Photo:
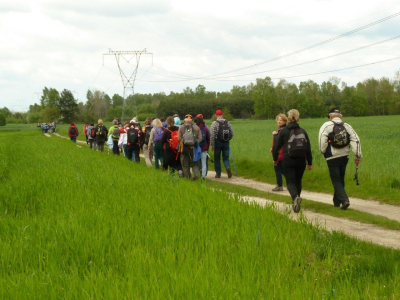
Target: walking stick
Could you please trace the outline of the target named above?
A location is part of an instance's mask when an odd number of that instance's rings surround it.
[[[230,158],[231,156],[233,167],[234,167],[235,175],[237,176],[238,175],[237,172],[233,157],[233,155],[231,149],[232,148],[229,148]]]
[[[361,185],[359,184],[358,175],[358,165],[356,165],[356,172],[354,176],[354,179],[352,180],[356,180],[356,185]]]

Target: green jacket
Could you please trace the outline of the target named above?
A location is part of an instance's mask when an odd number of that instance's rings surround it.
[[[112,125],[109,130],[108,133],[109,131],[109,135],[107,136],[113,135],[114,131],[114,129],[118,129],[119,131],[119,126],[117,125]],[[114,138],[113,136],[113,139],[114,141],[118,141],[119,138]]]

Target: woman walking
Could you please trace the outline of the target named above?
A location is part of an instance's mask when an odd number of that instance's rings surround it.
[[[283,169],[282,165],[283,157],[283,149],[282,147],[279,151],[278,156],[278,162],[276,166],[274,164],[274,169],[276,177],[277,182],[277,186],[271,190],[274,191],[283,191],[283,184],[282,177]],[[288,120],[285,114],[280,114],[276,116],[276,120],[278,127],[275,131],[272,132],[273,137],[272,144],[270,151],[272,154],[274,145],[276,142],[279,132],[280,131],[282,127],[286,127],[287,120]]]
[[[302,179],[307,163],[308,165],[308,170],[312,171],[312,157],[310,141],[306,131],[300,127],[298,123],[300,114],[297,110],[293,109],[288,112],[288,122],[286,127],[281,128],[273,148],[274,167],[278,165],[279,150],[283,147],[283,159],[282,163],[283,169],[283,173],[286,179],[287,187],[292,198],[292,207],[294,212],[297,213],[300,211],[302,184]]]
[[[160,162],[162,167],[163,163],[163,149],[161,141],[162,135],[163,137],[164,128],[161,123],[160,119],[154,119],[152,123],[153,127],[150,134],[149,147],[149,152],[154,152],[155,168],[159,170]]]

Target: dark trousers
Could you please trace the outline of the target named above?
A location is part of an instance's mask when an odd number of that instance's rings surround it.
[[[334,193],[333,202],[335,206],[340,206],[340,204],[350,200],[349,199],[345,191],[345,175],[346,169],[348,162],[348,156],[344,156],[333,159],[327,160],[327,164],[329,169],[330,176],[334,189]]]
[[[282,161],[278,161],[278,162],[277,166],[274,166],[275,174],[276,174],[277,186],[281,187],[283,186],[283,182],[282,178],[283,170]]]
[[[306,167],[306,163],[305,158],[284,158],[282,164],[283,170],[283,174],[286,179],[287,188],[293,200],[297,197],[301,195],[302,187],[302,178]]]
[[[104,143],[106,142],[102,141],[95,141],[96,144],[95,145],[97,144],[98,150],[100,150],[102,153],[104,150]]]
[[[127,148],[127,156],[128,160],[135,160],[135,162],[140,163],[140,155],[139,157],[140,151],[140,146],[136,144],[132,144],[134,145],[128,145]]]
[[[118,155],[120,155],[120,153],[118,145],[118,140],[114,141],[116,140],[113,140],[113,154]]]
[[[219,176],[221,175],[221,153],[222,155],[222,159],[225,169],[230,168],[229,155],[229,141],[223,142],[217,139],[215,140],[214,153],[214,164],[216,175]]]

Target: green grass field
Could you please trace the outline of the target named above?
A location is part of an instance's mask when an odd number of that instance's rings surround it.
[[[0,132],[0,177],[2,184],[0,191],[0,245],[1,249],[0,272],[0,299],[11,299],[240,299],[400,299],[400,252],[358,241],[339,233],[331,234],[306,222],[297,223],[268,207],[263,209],[256,205],[243,203],[223,192],[213,190],[200,182],[190,182],[118,157],[77,147],[68,140],[44,137],[40,132]],[[246,122],[236,122],[237,138],[245,133]],[[239,171],[244,161],[240,162],[239,153],[244,150],[233,144]]]

